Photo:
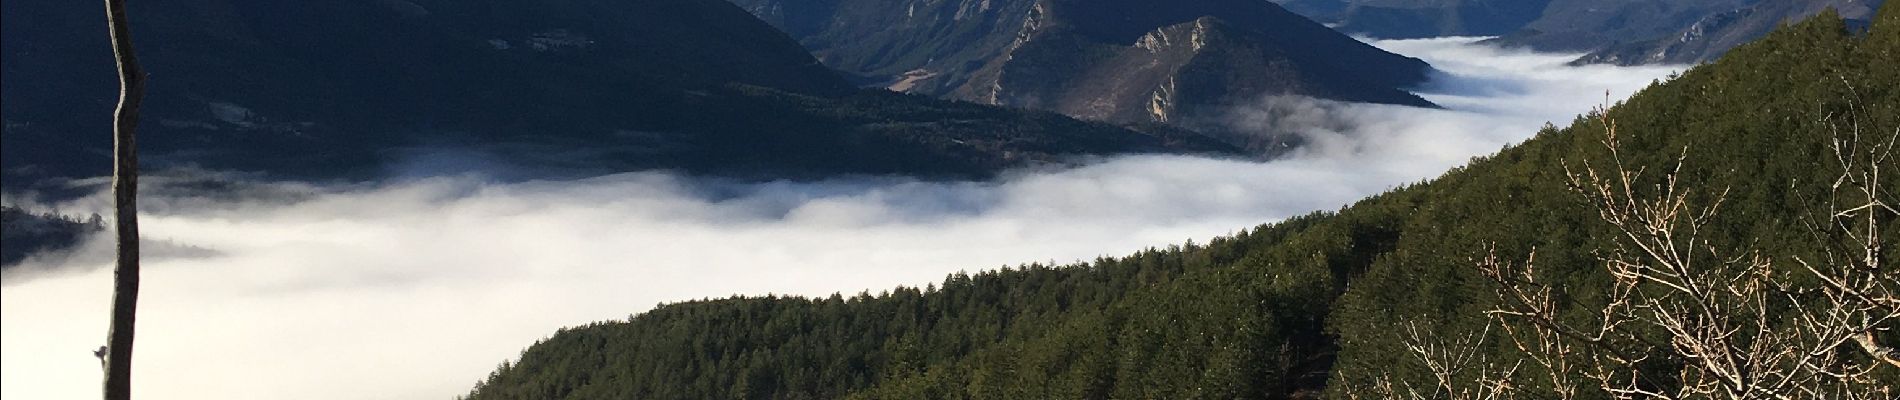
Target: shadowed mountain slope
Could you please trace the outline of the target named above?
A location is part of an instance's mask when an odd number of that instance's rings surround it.
[[[140,56],[151,76],[140,140],[150,166],[198,165],[310,178],[359,178],[416,170],[453,173],[504,164],[531,176],[660,168],[766,178],[819,176],[844,173],[983,176],[1008,167],[1064,161],[1075,156],[1139,152],[1235,152],[1232,148],[1188,132],[1161,128],[1138,131],[1063,117],[856,89],[779,31],[727,2],[712,0],[480,0],[208,1],[151,0],[129,6]],[[107,173],[111,105],[118,91],[97,7],[79,2],[18,2],[0,5],[5,20],[0,111],[8,185],[54,176],[87,176]]]
[[[863,83],[899,91],[990,104],[1049,110],[1080,118],[1118,122],[1176,122],[1225,105],[1254,101],[1265,95],[1297,94],[1337,100],[1430,106],[1427,102],[1403,90],[1425,80],[1430,67],[1421,61],[1376,49],[1266,2],[1247,0],[915,0],[893,1],[861,0],[737,0],[733,1],[796,37],[827,65],[856,76]]]

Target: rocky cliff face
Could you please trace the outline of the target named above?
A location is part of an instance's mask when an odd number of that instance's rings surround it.
[[[1077,117],[1117,122],[1175,122],[1219,105],[1253,100],[1266,95],[1294,94],[1341,100],[1430,106],[1402,89],[1425,80],[1429,67],[1421,61],[1380,51],[1264,1],[1238,0],[1143,1],[1139,0],[838,0],[811,2],[776,0],[734,0],[740,5],[790,33],[828,65],[858,77],[862,83],[908,92],[990,104],[1050,110]]]

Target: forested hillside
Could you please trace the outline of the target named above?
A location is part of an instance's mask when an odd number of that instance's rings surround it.
[[[866,398],[1312,398],[1369,386],[1379,379],[1432,382],[1408,350],[1402,327],[1414,327],[1427,337],[1456,337],[1484,331],[1498,288],[1475,265],[1489,254],[1520,260],[1535,252],[1538,279],[1562,290],[1561,314],[1588,315],[1602,302],[1610,279],[1598,259],[1617,247],[1618,235],[1589,201],[1569,188],[1566,172],[1617,164],[1654,171],[1677,170],[1689,202],[1705,205],[1726,199],[1700,235],[1712,247],[1753,250],[1770,260],[1815,259],[1828,245],[1797,217],[1825,210],[1830,186],[1842,173],[1829,147],[1845,132],[1860,132],[1874,140],[1900,132],[1900,10],[1884,7],[1870,32],[1854,32],[1832,13],[1777,31],[1714,62],[1652,87],[1598,115],[1588,116],[1423,183],[1402,187],[1343,208],[1261,226],[1203,244],[1192,243],[1075,265],[1040,265],[948,277],[941,285],[826,298],[748,297],[669,304],[628,319],[566,329],[524,351],[519,361],[503,365],[467,395],[471,399],[738,398],[765,399]],[[1488,360],[1512,360],[1511,344],[1496,339],[1474,349]],[[1665,371],[1684,362],[1658,349],[1647,368]],[[1604,121],[1613,121],[1619,134],[1616,158],[1604,147]],[[1889,188],[1900,183],[1900,164],[1887,162],[1878,180]],[[1889,387],[1900,383],[1900,371],[1890,368],[1872,376]],[[1891,259],[1896,242],[1887,239],[1868,253]],[[1636,186],[1642,193],[1660,190],[1659,172]],[[1886,223],[1886,237],[1900,237],[1900,224]],[[1666,388],[1674,381],[1650,380],[1643,385]],[[1880,279],[1896,280],[1892,270],[1877,270]],[[1524,386],[1549,384],[1527,377]],[[1892,332],[1877,340],[1892,345]]]
[[[104,224],[98,215],[94,214],[87,220],[55,213],[35,213],[9,205],[0,205],[0,268],[11,267],[23,260],[29,255],[43,251],[62,249],[75,245],[87,236],[104,230]]]

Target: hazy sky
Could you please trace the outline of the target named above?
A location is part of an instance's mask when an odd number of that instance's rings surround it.
[[[1374,42],[1383,48],[1424,59],[1447,72],[1420,91],[1448,111],[1272,98],[1233,111],[1231,123],[1252,129],[1303,134],[1310,145],[1287,158],[1265,163],[1175,156],[1122,157],[1068,170],[1019,171],[992,182],[917,182],[898,178],[798,183],[743,183],[651,173],[628,173],[575,181],[499,183],[473,175],[334,187],[287,183],[259,184],[236,196],[204,196],[165,191],[160,180],[145,194],[141,224],[148,241],[161,241],[145,264],[135,365],[135,394],[142,399],[445,399],[465,392],[499,363],[560,327],[627,317],[660,303],[737,294],[828,295],[936,282],[947,274],[1037,261],[1066,263],[1211,237],[1314,210],[1330,210],[1403,183],[1418,181],[1527,137],[1548,120],[1562,126],[1609,95],[1620,99],[1679,68],[1564,67],[1574,55],[1539,55],[1477,47],[1465,38]],[[96,399],[101,372],[90,351],[103,343],[110,297],[109,242],[95,242],[76,253],[32,259],[0,287],[0,397],[11,399]],[[107,200],[98,196],[55,206],[69,213],[103,212]]]

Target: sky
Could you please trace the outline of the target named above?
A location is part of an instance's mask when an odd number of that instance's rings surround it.
[[[1272,162],[1155,155],[1117,157],[1071,168],[1014,171],[989,182],[925,182],[893,177],[760,184],[644,171],[565,181],[500,181],[479,172],[342,185],[252,181],[228,192],[210,193],[148,178],[139,222],[146,239],[133,394],[142,399],[447,399],[465,392],[497,365],[560,327],[627,318],[662,303],[735,295],[856,293],[937,282],[948,274],[1035,262],[1064,264],[1218,236],[1296,215],[1340,208],[1358,199],[1424,179],[1529,137],[1548,121],[1564,127],[1580,112],[1630,94],[1684,67],[1564,66],[1577,55],[1525,53],[1476,45],[1471,38],[1373,41],[1380,48],[1424,59],[1442,71],[1417,92],[1446,109],[1340,103],[1279,96],[1232,108],[1225,122],[1253,131],[1303,135],[1306,146]],[[104,343],[111,288],[110,241],[94,241],[70,252],[39,255],[0,278],[0,393],[7,399],[96,399],[102,375],[91,351]],[[58,204],[15,203],[76,214],[108,214],[104,193]]]

